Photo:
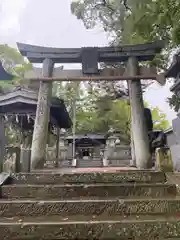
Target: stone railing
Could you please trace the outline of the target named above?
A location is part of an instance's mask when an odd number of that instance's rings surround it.
[[[66,147],[61,147],[59,148],[58,159],[57,158],[57,151],[55,147],[48,147],[46,153],[46,161],[44,167],[47,168],[60,167],[62,164],[62,162],[67,161],[67,154],[68,148]]]
[[[106,164],[106,166],[111,165],[116,166],[121,165],[125,164],[123,165],[129,164],[129,163],[131,159],[131,149],[129,145],[118,145],[114,146],[107,146],[104,151],[104,161]]]
[[[3,167],[3,171],[8,172],[29,172],[30,170],[30,165],[31,149],[26,149],[18,147],[10,146],[9,145],[6,149],[6,155],[4,161]],[[130,147],[126,145],[119,145],[118,147],[108,148],[103,149],[103,148],[99,149],[98,153],[95,157],[99,156],[102,160],[105,159],[107,160],[106,164],[102,164],[105,166],[112,165],[121,165],[124,160],[129,160],[131,157],[130,151]],[[72,157],[73,156],[70,156],[68,152],[68,147],[64,146],[63,146],[59,148],[58,159],[57,158],[57,151],[55,147],[48,147],[47,149],[46,156],[46,160],[44,166],[44,168],[59,168],[68,166],[73,166]],[[105,158],[106,156],[107,154],[107,158]]]
[[[6,149],[6,153],[3,163],[3,172],[20,172],[21,170],[20,154],[21,152],[20,147],[11,146],[7,146]]]

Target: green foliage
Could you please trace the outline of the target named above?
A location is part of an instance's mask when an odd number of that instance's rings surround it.
[[[85,85],[78,83],[69,83],[60,83],[54,86],[54,94],[64,99],[67,107],[69,110],[72,118],[73,118],[74,102],[75,100],[76,118],[76,133],[83,134],[91,132],[106,134],[110,128],[120,132],[121,141],[125,143],[130,143],[130,123],[131,119],[130,114],[130,107],[126,100],[113,100],[102,94],[102,90],[99,89],[98,96],[96,91],[97,87],[93,92],[94,86]],[[153,120],[155,129],[168,129],[169,124],[164,113],[162,113],[157,107],[152,109]],[[147,102],[144,106],[148,107]],[[59,84],[59,88],[57,87]]]
[[[152,109],[152,115],[154,127],[154,129],[161,130],[165,130],[169,128],[170,126],[168,120],[166,120],[166,115],[162,112],[160,111],[158,107],[156,107]]]
[[[171,51],[179,46],[180,42],[180,0],[125,0],[77,0],[72,3],[71,8],[72,13],[79,19],[82,20],[86,28],[92,28],[97,25],[101,24],[106,32],[110,35],[111,43],[116,45],[123,44],[132,44],[148,42],[159,40],[166,40],[166,47],[164,53],[157,56],[151,64],[153,64],[164,70],[167,66],[167,61]],[[180,101],[178,97],[172,96],[172,98],[168,98],[170,106],[177,111]]]
[[[147,41],[151,41],[159,39],[165,39],[167,43],[176,46],[180,43],[180,36],[179,32],[180,26],[180,2],[177,0],[162,0],[160,1],[148,0],[81,0],[77,0],[72,3],[71,8],[72,13],[79,19],[81,19],[87,28],[92,28],[99,23],[101,23],[105,31],[107,31],[111,34],[113,33],[118,42],[129,43],[141,43]]]
[[[106,100],[102,98],[102,99],[97,100],[95,104],[94,103],[94,108],[89,111],[83,110],[85,111],[81,111],[81,114],[77,113],[77,122],[78,126],[77,131],[82,133],[93,132],[103,133],[103,134],[107,133],[110,128],[112,128],[115,130],[120,132],[121,140],[125,142],[125,143],[129,143],[130,139],[130,108],[126,101],[120,100],[113,101],[111,100]]]
[[[168,97],[168,102],[169,102],[171,109],[172,107],[174,111],[177,112],[179,111],[180,107],[180,97],[175,94],[173,94],[169,99]]]
[[[15,79],[12,81],[0,81],[0,91],[2,92],[11,90],[14,85],[19,84],[23,82],[24,83],[24,72],[32,68],[32,66],[30,63],[26,62],[22,56],[16,49],[12,48],[7,45],[0,45],[0,59],[3,64],[3,66],[6,70],[7,71],[15,76]]]
[[[150,107],[153,121],[153,128],[159,130],[165,130],[169,128],[170,126],[168,120],[166,118],[166,114],[161,111],[158,107],[154,107],[156,108],[151,108]],[[147,102],[144,102],[145,107],[148,107],[149,109],[149,106]]]

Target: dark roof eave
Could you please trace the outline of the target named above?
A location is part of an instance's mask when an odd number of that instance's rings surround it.
[[[175,92],[179,90],[180,90],[180,79],[179,79],[171,86],[170,90],[171,92]]]
[[[171,65],[167,71],[166,70],[165,77],[168,78],[177,78],[177,77],[180,72],[180,57],[179,55],[175,55],[173,59],[173,61]]]

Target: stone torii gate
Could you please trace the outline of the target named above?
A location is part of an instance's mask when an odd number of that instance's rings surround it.
[[[155,68],[147,67],[140,67],[138,62],[150,61],[154,58],[156,54],[160,52],[164,45],[163,41],[159,41],[147,44],[131,45],[116,47],[98,47],[76,48],[54,48],[35,46],[21,43],[17,43],[20,53],[24,56],[28,58],[31,63],[43,63],[43,67],[42,70],[34,69],[34,71],[28,72],[24,77],[33,81],[40,81],[39,96],[32,145],[31,164],[32,168],[36,168],[41,167],[45,157],[47,138],[47,129],[49,118],[49,103],[52,92],[52,81],[95,81],[104,80],[108,81],[127,80],[128,82],[132,121],[132,135],[134,146],[133,147],[136,159],[136,166],[139,168],[148,168],[149,166],[151,156],[150,156],[148,136],[144,113],[144,108],[141,89],[141,79],[146,80],[155,80],[162,84],[166,83],[163,75],[158,75]],[[64,70],[58,71],[54,66],[55,63],[82,63],[82,70]],[[98,64],[99,62],[110,63],[116,63],[123,62],[127,63],[127,68],[109,69],[98,70]]]

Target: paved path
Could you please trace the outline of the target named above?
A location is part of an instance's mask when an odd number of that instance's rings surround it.
[[[104,167],[100,168],[71,168],[55,169],[46,169],[34,171],[32,172],[47,172],[66,173],[70,172],[71,173],[80,173],[97,172],[115,172],[122,171],[133,170],[137,170],[136,168],[130,167]]]

